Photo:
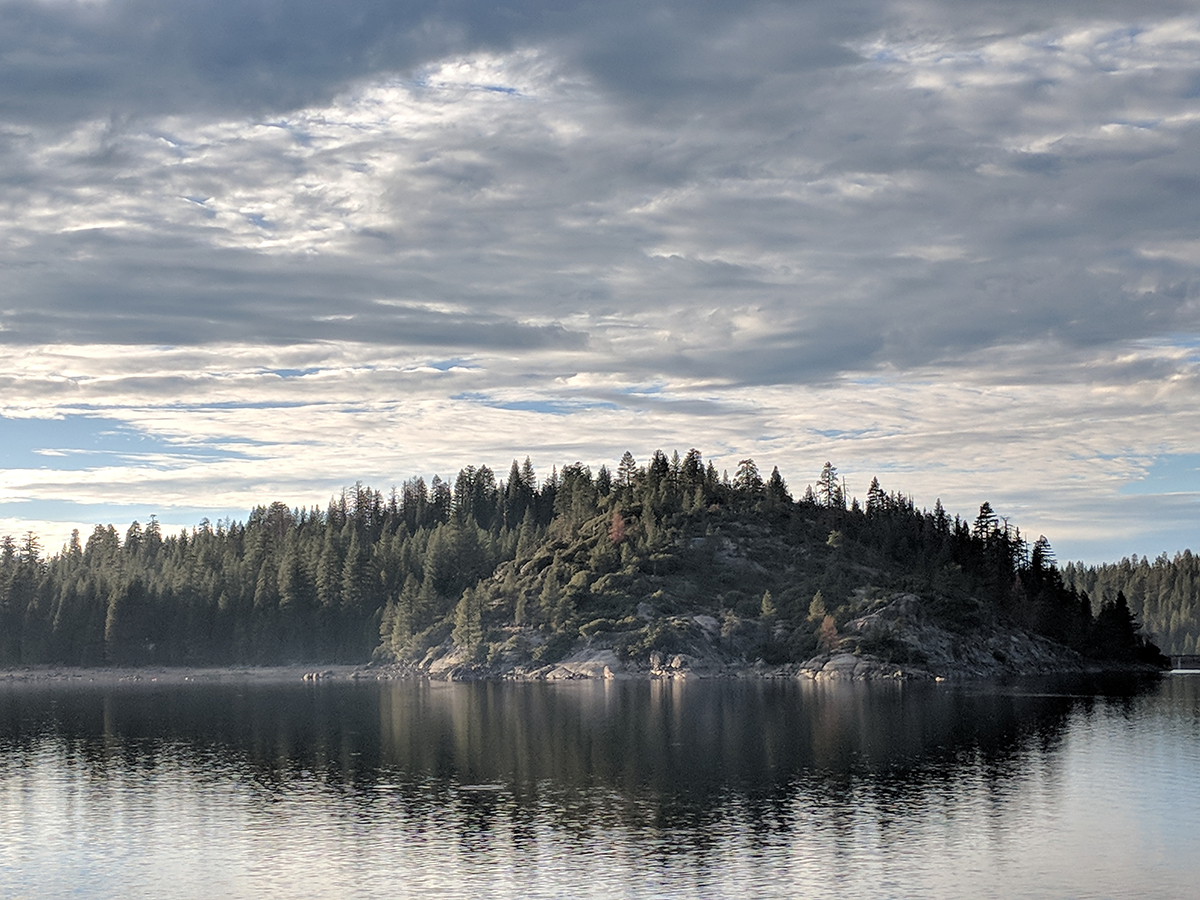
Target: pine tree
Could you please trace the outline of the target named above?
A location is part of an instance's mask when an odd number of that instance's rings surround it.
[[[980,507],[979,512],[972,529],[973,536],[978,540],[989,542],[997,530],[999,521],[989,502],[985,501]]]
[[[617,486],[623,489],[628,489],[632,487],[637,473],[637,464],[635,459],[629,451],[625,451],[619,462],[617,470]]]
[[[477,592],[471,588],[467,588],[463,592],[455,610],[455,626],[452,637],[456,645],[474,655],[479,648],[483,640],[481,603]]]
[[[369,550],[359,536],[357,529],[353,529],[341,575],[341,607],[353,614],[360,614],[364,609],[373,608],[375,580]]]
[[[738,468],[733,485],[736,490],[755,497],[763,491],[763,480],[753,459],[748,458],[739,461]]]
[[[598,494],[602,497],[606,497],[611,493],[613,485],[612,476],[606,465],[601,465],[597,473],[595,485]]]
[[[777,467],[774,467],[766,485],[766,493],[769,498],[777,503],[786,504],[791,504],[793,499]]]
[[[823,598],[822,592],[818,590],[813,597],[808,608],[808,617],[809,621],[816,622],[822,621],[827,614],[827,610]]]
[[[839,483],[837,470],[832,463],[827,461],[823,468],[818,480],[816,495],[817,499],[822,506],[829,508],[844,508],[844,499],[841,484]]]
[[[700,451],[694,448],[688,450],[683,459],[680,471],[680,477],[685,484],[693,487],[703,484],[705,476],[704,468]]]
[[[337,609],[341,604],[341,580],[343,564],[336,545],[332,526],[327,526],[316,569],[316,578],[317,600],[323,609]]]
[[[835,620],[830,614],[823,617],[817,632],[818,645],[822,650],[829,651],[833,649],[836,645],[838,640],[838,633]]]
[[[880,485],[877,477],[873,477],[868,490],[865,513],[869,516],[874,516],[884,511],[887,505],[887,497]]]

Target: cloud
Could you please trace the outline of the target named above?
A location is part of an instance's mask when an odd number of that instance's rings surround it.
[[[854,22],[859,30],[871,17],[872,6],[793,5],[784,12],[767,3],[716,4],[612,2],[600,9],[581,2],[420,2],[397,4],[373,0],[349,0],[334,7],[312,0],[282,5],[265,0],[180,2],[169,0],[106,0],[96,3],[8,0],[0,6],[0,113],[9,121],[60,123],[109,116],[153,116],[187,111],[211,115],[267,115],[325,103],[354,83],[396,73],[406,73],[451,56],[509,52],[529,45],[548,45],[611,89],[655,106],[717,92],[732,96],[770,71],[842,62],[850,56],[838,41]]]
[[[1168,21],[1144,29],[1082,27],[1072,21],[1034,33],[928,35],[920,42],[892,37],[881,5],[873,32],[755,6],[699,19],[660,7],[684,53],[655,56],[655,65],[696,90],[684,107],[651,115],[580,49],[577,31],[550,35],[529,24],[524,49],[431,61],[417,74],[346,83],[322,105],[289,109],[266,119],[213,118],[189,105],[168,115],[85,120],[53,140],[35,129],[9,151],[23,177],[7,193],[13,224],[7,236],[14,297],[40,296],[35,308],[5,309],[3,339],[155,342],[357,340],[404,344],[450,343],[467,352],[492,346],[576,346],[617,338],[626,326],[689,335],[689,346],[660,360],[664,376],[715,370],[735,382],[799,382],[883,363],[910,365],[1044,336],[1087,345],[1196,328],[1195,290],[1178,254],[1152,248],[1176,246],[1191,216],[1187,185],[1195,154],[1193,104],[1180,92],[1195,72],[1196,23]],[[772,332],[733,329],[716,348],[699,347],[685,318],[770,318]],[[774,68],[786,35],[815,23],[816,40],[841,49]],[[697,57],[728,91],[702,91]],[[665,75],[645,82],[645,93],[675,96]],[[913,246],[954,249],[930,256]]]
[[[898,3],[402,4],[67,2],[0,2],[0,368],[0,415],[59,419],[80,430],[76,442],[20,438],[6,465],[5,496],[109,503],[135,483],[178,509],[325,492],[354,477],[393,482],[439,458],[452,467],[525,455],[610,463],[625,449],[699,445],[726,464],[752,452],[793,460],[836,456],[845,471],[902,475],[905,489],[975,503],[978,490],[1084,534],[1063,509],[1105,500],[1110,524],[1123,519],[1123,488],[1186,447],[1200,317],[1195,201],[1200,167],[1200,20],[1186,3]],[[99,419],[130,429],[161,453],[45,470],[50,449],[77,463]],[[1022,488],[1025,468],[1051,466],[1062,484],[1038,495]]]

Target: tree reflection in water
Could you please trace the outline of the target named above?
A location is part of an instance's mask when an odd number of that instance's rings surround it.
[[[840,685],[763,681],[464,684],[397,683],[22,685],[0,687],[0,800],[9,826],[0,836],[0,894],[118,898],[396,896],[783,897],[845,894],[861,897],[1178,897],[1200,876],[1192,843],[1200,815],[1186,802],[1200,787],[1200,678],[1152,683],[1025,683],[1018,685]]]
[[[388,794],[416,815],[449,803],[460,805],[466,830],[478,835],[497,814],[511,816],[517,829],[551,808],[556,826],[585,829],[616,820],[638,828],[678,829],[697,835],[734,805],[756,829],[789,829],[797,826],[797,797],[817,811],[838,809],[858,792],[870,791],[886,815],[902,816],[913,802],[933,802],[940,791],[952,791],[964,766],[981,772],[1001,790],[1033,751],[1051,766],[1067,719],[1077,709],[1089,715],[1097,702],[1136,704],[1147,682],[1039,682],[1016,686],[899,684],[869,685],[716,680],[694,681],[451,684],[416,682],[369,683],[50,686],[11,686],[0,697],[0,750],[5,758],[51,740],[100,778],[113,767],[152,771],[170,757],[216,777],[243,779],[257,786],[265,799],[303,783],[321,784],[352,802]]]

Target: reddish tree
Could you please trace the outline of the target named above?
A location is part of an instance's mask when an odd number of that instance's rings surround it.
[[[625,521],[619,510],[614,508],[609,533],[611,540],[614,545],[619,545],[625,538]]]
[[[832,650],[838,639],[838,634],[836,624],[834,618],[830,615],[826,615],[823,619],[817,631],[818,644],[822,650]]]

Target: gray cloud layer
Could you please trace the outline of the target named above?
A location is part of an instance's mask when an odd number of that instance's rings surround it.
[[[839,40],[871,28],[882,16],[874,4],[672,3],[613,2],[601,5],[579,2],[418,2],[398,4],[381,0],[348,0],[344,3],[205,0],[190,3],[139,0],[86,3],[19,1],[0,6],[2,106],[5,118],[39,122],[61,122],[98,115],[151,115],[171,113],[270,114],[328,102],[351,82],[384,73],[408,71],[450,55],[508,51],[521,46],[549,44],[608,87],[652,109],[685,98],[703,107],[714,93],[735,99],[770,73],[807,69],[851,60]],[[783,24],[762,35],[762,24]]]
[[[1195,251],[1168,246],[1193,239],[1199,165],[1195,135],[1196,35],[1153,37],[1137,30],[1169,21],[1180,5],[1066,5],[703,4],[459,4],[95,3],[0,3],[0,109],[7,123],[0,197],[11,214],[0,335],[9,343],[357,340],[482,352],[497,348],[576,347],[609,335],[613,317],[674,336],[612,360],[613,368],[746,382],[793,382],[886,364],[903,367],[1047,337],[1076,347],[1197,329]],[[527,91],[504,84],[471,86],[513,92],[479,119],[380,134],[305,153],[311,125],[372,77],[405,77],[411,101],[435,110],[461,102],[428,89],[429,67],[450,56],[533,51],[546,63]],[[209,207],[223,198],[269,246],[280,228],[268,203],[240,203],[268,180],[296,209],[342,220],[349,234],[316,258],[227,239]],[[310,186],[374,157],[370,188],[382,192],[371,224],[354,222],[361,196],[331,197]],[[273,125],[279,135],[180,136],[209,122]],[[89,226],[91,213],[122,220]],[[707,321],[708,335],[692,332],[695,317]],[[724,320],[758,318],[751,329]]]

